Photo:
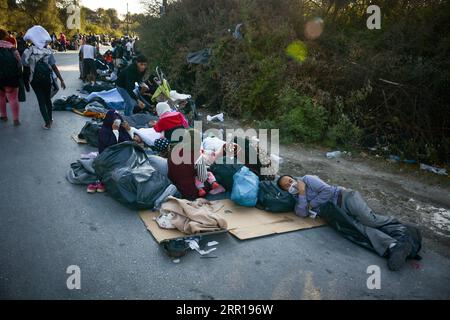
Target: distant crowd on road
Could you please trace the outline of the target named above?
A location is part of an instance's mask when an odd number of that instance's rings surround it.
[[[6,106],[8,102],[12,112],[14,126],[20,126],[20,102],[26,102],[26,93],[32,88],[36,95],[41,113],[44,120],[43,128],[47,130],[53,125],[52,111],[53,107],[51,99],[59,89],[57,79],[59,79],[63,90],[66,86],[63,79],[56,65],[54,50],[62,52],[69,50],[79,50],[80,62],[80,79],[94,83],[97,76],[97,69],[94,61],[98,58],[112,66],[116,71],[137,52],[137,38],[125,37],[114,39],[107,35],[83,34],[78,32],[69,39],[62,31],[58,37],[55,31],[50,35],[42,26],[34,26],[26,32],[16,32],[0,29],[0,121],[7,122],[8,118]],[[111,45],[112,49],[107,51],[105,55],[100,55],[100,45]]]

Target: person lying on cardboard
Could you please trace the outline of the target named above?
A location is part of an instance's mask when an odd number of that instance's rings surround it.
[[[308,175],[299,178],[295,178],[289,175],[279,177],[278,186],[282,189],[292,194],[296,199],[295,213],[301,217],[320,216],[327,220],[328,224],[342,234],[348,239],[375,252],[380,256],[388,258],[387,267],[393,271],[400,270],[405,263],[407,258],[421,258],[417,255],[421,247],[421,237],[420,232],[415,226],[403,224],[392,217],[377,214],[368,205],[359,192],[341,187],[329,185],[316,176]]]

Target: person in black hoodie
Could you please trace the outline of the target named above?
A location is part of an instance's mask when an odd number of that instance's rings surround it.
[[[136,58],[136,61],[131,64],[127,67],[120,73],[116,82],[117,87],[118,91],[121,95],[125,102],[125,115],[128,116],[132,115],[134,107],[137,106],[141,108],[141,109],[145,108],[145,104],[137,98],[133,91],[135,88],[135,83],[141,83],[147,70],[147,57],[141,55]]]

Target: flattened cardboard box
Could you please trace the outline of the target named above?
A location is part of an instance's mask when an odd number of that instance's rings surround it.
[[[251,208],[239,206],[230,200],[221,200],[213,202],[221,202],[224,206],[217,212],[228,222],[228,232],[241,240],[245,240],[275,234],[313,228],[325,225],[323,219],[301,218],[292,213],[271,213],[255,208]],[[159,212],[145,211],[141,211],[140,216],[147,228],[152,234],[158,243],[179,238],[188,238],[196,235],[187,235],[177,230],[169,230],[160,228],[154,219],[159,215]],[[224,232],[219,230],[218,232],[202,233],[198,235],[205,236]]]

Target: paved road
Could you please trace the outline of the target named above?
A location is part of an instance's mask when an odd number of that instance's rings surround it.
[[[450,299],[450,261],[425,247],[423,254],[424,260],[417,264],[408,264],[401,272],[393,273],[388,271],[383,259],[341,238],[328,227],[268,237],[242,242],[229,235],[223,235],[213,238],[220,242],[215,259],[204,259],[192,251],[177,264],[168,258],[146,230],[136,212],[127,209],[106,195],[88,195],[82,187],[71,185],[64,179],[69,166],[79,155],[93,149],[76,145],[69,136],[79,131],[86,120],[70,112],[59,112],[54,115],[56,127],[50,131],[41,130],[42,123],[34,94],[29,93],[27,102],[21,106],[22,127],[16,128],[10,123],[0,123],[0,298],[15,299],[168,299],[378,299],[423,298]],[[74,52],[55,56],[68,85],[67,91],[59,94],[70,95],[79,88],[77,57]],[[66,268],[72,264],[81,267],[81,290],[68,290],[66,284]],[[366,283],[368,276],[366,270],[369,265],[378,265],[381,269],[381,290],[368,290]]]

